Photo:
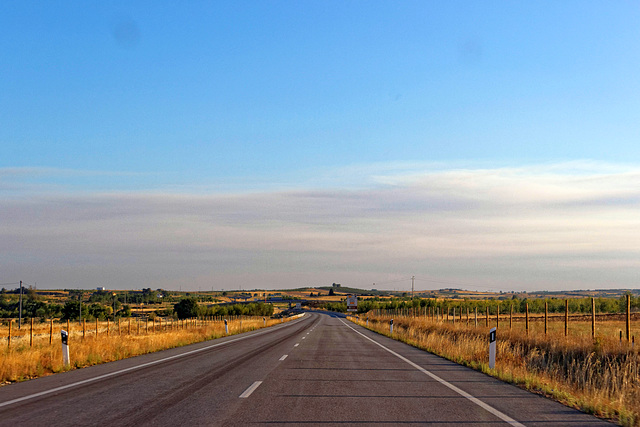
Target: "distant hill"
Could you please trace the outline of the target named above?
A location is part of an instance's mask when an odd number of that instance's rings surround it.
[[[341,286],[337,287],[328,286],[324,287],[319,287],[315,289],[327,291],[333,289],[334,293],[339,294],[350,294],[366,296],[385,296],[391,293],[388,291],[370,290],[366,290],[355,288]]]

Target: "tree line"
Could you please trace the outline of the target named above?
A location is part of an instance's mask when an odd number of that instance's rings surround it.
[[[538,298],[532,299],[515,297],[509,300],[471,300],[467,299],[461,300],[454,300],[430,298],[402,298],[382,299],[377,297],[369,299],[358,299],[358,313],[365,313],[374,309],[386,310],[409,309],[439,308],[444,311],[455,308],[458,313],[467,309],[473,312],[476,308],[483,313],[489,308],[489,312],[494,314],[499,303],[501,313],[513,308],[513,313],[525,313],[527,306],[530,313],[544,313],[546,301],[549,313],[565,313],[565,299],[555,298]],[[624,313],[626,309],[626,294],[618,298],[595,298],[596,313]],[[591,313],[592,302],[589,297],[583,298],[568,298],[569,312],[586,314]],[[341,312],[346,312],[346,300],[341,302],[327,302],[321,307],[327,310]],[[640,310],[640,296],[635,297],[630,295],[631,310]]]
[[[186,297],[168,296],[167,291],[146,289],[141,292],[133,293],[115,293],[108,291],[95,291],[86,299],[81,300],[83,293],[77,290],[69,290],[65,303],[47,302],[32,289],[26,287],[23,291],[22,318],[38,318],[42,319],[59,318],[63,320],[77,320],[81,318],[88,320],[105,320],[114,316],[114,308],[116,317],[132,317],[132,309],[128,303],[137,303],[154,304],[161,298],[178,302],[171,307],[155,310],[149,313],[150,317],[161,316],[177,317],[181,319],[202,316],[272,316],[274,311],[272,304],[258,303],[204,306],[197,304],[203,299],[190,296]],[[17,318],[20,314],[18,291],[0,291],[0,318]]]

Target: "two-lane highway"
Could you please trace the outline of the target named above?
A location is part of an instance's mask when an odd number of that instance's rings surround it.
[[[609,425],[600,420],[440,358],[356,326],[337,315],[322,313],[307,313],[303,318],[270,328],[7,386],[0,388],[0,425],[132,425],[293,425],[397,425],[401,424],[520,425]]]

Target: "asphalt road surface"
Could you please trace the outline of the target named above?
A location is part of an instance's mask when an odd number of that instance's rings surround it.
[[[235,426],[268,425],[467,425],[586,426],[611,425],[603,421],[443,359],[356,326],[337,315],[314,312],[296,320],[270,328],[10,385],[0,388],[0,426],[142,426],[208,425]]]

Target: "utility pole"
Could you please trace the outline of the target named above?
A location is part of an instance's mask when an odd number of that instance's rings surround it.
[[[82,292],[83,291],[79,290],[79,324],[83,323],[82,322]]]
[[[415,276],[412,276],[411,280],[412,282],[412,300],[414,297],[414,284]]]
[[[20,282],[20,287],[19,306],[19,329],[21,328],[22,310],[22,298],[23,292],[22,279]]]

